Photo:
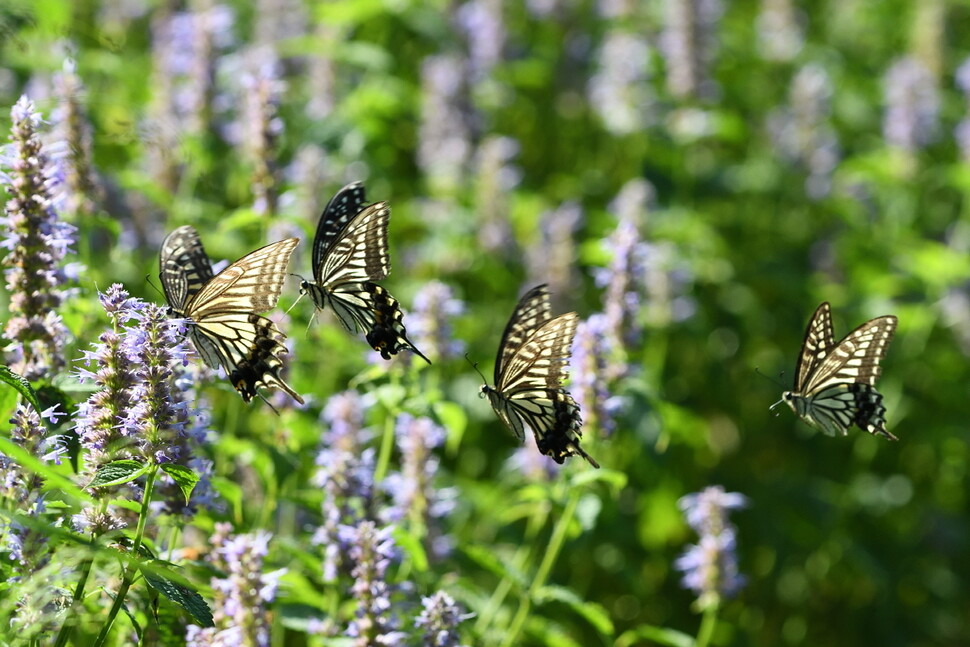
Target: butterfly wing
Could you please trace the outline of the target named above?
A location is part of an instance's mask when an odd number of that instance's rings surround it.
[[[794,392],[803,392],[808,379],[818,368],[821,363],[835,346],[834,333],[832,323],[830,306],[828,302],[822,302],[818,307],[812,317],[806,330],[801,352],[795,373]]]
[[[501,391],[502,375],[507,373],[505,369],[526,340],[546,322],[551,319],[551,301],[547,286],[543,284],[532,289],[521,298],[503,332],[496,361],[494,373],[494,382]]]
[[[889,315],[870,320],[855,329],[819,360],[817,367],[808,375],[800,392],[807,394],[820,391],[833,384],[842,383],[851,383],[866,384],[872,388],[881,373],[880,362],[884,356],[895,331],[897,320],[896,316]]]
[[[187,301],[191,298],[214,276],[210,261],[199,238],[197,231],[191,226],[182,226],[171,232],[164,240],[160,250],[160,279],[167,300],[171,308],[179,314],[184,314]]]
[[[322,283],[321,273],[324,265],[324,260],[348,224],[365,206],[365,188],[361,182],[355,182],[344,187],[331,198],[320,217],[313,243],[312,258],[315,279],[318,283]]]
[[[317,284],[327,289],[333,290],[342,283],[380,280],[387,277],[390,271],[390,265],[387,241],[387,234],[390,210],[386,202],[381,202],[365,207],[351,219],[328,247],[321,263],[314,266],[314,273]]]
[[[581,433],[581,420],[579,407],[572,397],[562,386],[562,382],[567,376],[572,344],[578,320],[576,313],[568,313],[547,321],[520,343],[519,336],[528,334],[527,324],[519,328],[507,328],[503,339],[518,346],[511,354],[503,345],[499,356],[506,358],[496,381],[496,388],[487,390],[491,404],[501,419],[521,440],[525,424],[533,431],[540,452],[561,464],[567,456],[580,455],[596,468],[600,466],[580,447]],[[548,315],[548,293],[532,291],[521,302],[512,318],[521,313],[527,322]]]
[[[212,278],[190,298],[185,311],[186,315],[196,321],[211,314],[228,311],[263,312],[272,309],[277,303],[286,275],[286,268],[291,254],[300,241],[296,238],[290,238],[267,245],[243,257]]]

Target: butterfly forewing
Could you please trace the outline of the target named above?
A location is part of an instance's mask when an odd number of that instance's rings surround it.
[[[578,320],[576,313],[567,313],[545,323],[529,337],[507,361],[497,382],[497,388],[510,397],[519,390],[550,389],[560,388],[562,382],[567,376],[572,343]]]
[[[506,373],[506,367],[510,362],[525,341],[547,321],[552,318],[551,313],[551,302],[547,286],[543,284],[532,289],[521,298],[503,332],[495,365],[494,378],[497,388],[502,389],[503,380],[502,375]]]
[[[386,278],[390,270],[390,264],[387,243],[387,233],[390,211],[385,201],[364,208],[361,212],[355,215],[339,236],[329,247],[322,263],[315,266],[315,278],[317,283],[327,288],[333,288],[347,282],[374,281]]]
[[[182,226],[171,232],[164,240],[160,252],[160,279],[168,302],[173,309],[183,314],[186,304],[213,275],[211,264],[195,229],[190,226]]]
[[[262,312],[272,309],[277,303],[286,275],[286,268],[291,254],[300,241],[296,238],[290,238],[263,247],[241,258],[207,282],[190,300],[187,307],[199,318],[209,313],[234,309],[243,311]]]
[[[346,225],[363,209],[366,203],[365,188],[361,182],[354,182],[344,187],[329,201],[320,217],[314,239],[312,254],[312,260],[314,269],[323,268],[323,261],[327,254],[329,249],[338,238]],[[320,282],[320,275],[315,275],[316,280]]]
[[[880,362],[884,356],[896,328],[897,320],[895,316],[884,316],[872,320],[860,326],[841,341],[823,358],[812,373],[807,377],[804,386],[798,391],[808,393],[823,389],[831,383],[847,382],[874,385],[881,372]]]
[[[818,367],[821,362],[835,345],[830,306],[828,302],[823,302],[816,310],[807,327],[799,360],[795,374],[795,391],[801,392],[809,377]]]

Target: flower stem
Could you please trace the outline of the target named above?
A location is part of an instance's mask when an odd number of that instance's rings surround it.
[[[125,598],[138,570],[138,557],[149,513],[149,504],[151,500],[154,482],[158,471],[158,465],[153,465],[147,474],[142,503],[134,540],[130,553],[130,558],[126,563],[123,579],[110,610],[108,617],[92,647],[101,647],[107,638],[115,618],[124,605]]]
[[[580,495],[578,489],[572,488],[563,512],[554,529],[540,565],[527,592],[522,595],[517,613],[513,619],[501,645],[505,647],[515,644],[531,609],[531,603],[532,599],[539,589],[543,586],[563,546],[567,531],[577,508]]]
[[[719,604],[712,604],[707,606],[703,613],[703,615],[697,638],[694,643],[694,647],[705,647],[709,644],[710,640],[713,635],[717,622],[719,608]]]

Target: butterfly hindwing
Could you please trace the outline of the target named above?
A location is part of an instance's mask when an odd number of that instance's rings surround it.
[[[386,359],[404,349],[408,349],[430,362],[408,339],[399,302],[376,281],[387,277],[390,269],[387,235],[390,211],[385,201],[364,206],[364,186],[359,182],[344,187],[330,202],[321,217],[314,243],[314,282],[304,282],[301,289],[309,294],[317,308],[330,307],[346,329],[351,332],[363,332],[369,344]]]
[[[211,265],[193,228],[181,227],[167,237],[161,251],[161,278],[169,304],[174,314],[188,320],[192,342],[202,359],[212,368],[223,367],[230,381],[246,402],[251,401],[261,387],[281,389],[302,404],[303,400],[280,376],[285,337],[272,321],[257,314],[275,306],[281,290],[289,257],[299,241],[295,238],[280,241],[259,249],[233,263],[217,275],[212,276]]]
[[[552,319],[548,293],[544,285],[535,288],[522,297],[504,331],[496,362],[495,389],[483,384],[482,389],[499,418],[521,441],[526,425],[533,431],[540,452],[561,464],[567,456],[580,455],[596,468],[600,466],[580,446],[581,434],[581,419],[579,407],[562,385],[567,373],[572,343],[578,319],[576,313],[568,313]]]
[[[861,325],[835,344],[828,303],[819,306],[808,327],[799,361],[793,390],[783,394],[783,398],[799,416],[811,425],[830,435],[845,435],[853,423],[871,433],[895,439],[885,428],[885,408],[882,403],[882,396],[875,388],[875,383],[881,372],[880,362],[885,355],[896,328],[897,318],[891,315],[875,318]]]

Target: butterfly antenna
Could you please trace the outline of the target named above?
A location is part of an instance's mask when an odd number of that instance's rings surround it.
[[[763,377],[777,386],[783,390],[786,388],[783,383],[777,382],[772,378],[768,376],[761,372],[759,367],[755,367],[755,372],[759,375]],[[784,374],[784,370],[779,374],[779,378],[783,378]]]
[[[478,363],[473,363],[470,359],[468,353],[465,353],[464,357],[473,368],[480,376],[482,378],[483,382],[487,383],[487,379],[485,377],[478,368]]]
[[[152,280],[151,274],[146,274],[145,277],[146,281],[152,288],[156,290],[162,298],[167,300],[167,298],[163,291],[156,286]]]

